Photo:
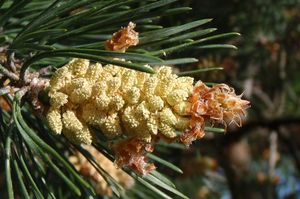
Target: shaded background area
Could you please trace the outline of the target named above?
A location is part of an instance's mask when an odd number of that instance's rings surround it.
[[[225,82],[237,89],[237,93],[243,93],[243,97],[251,101],[251,107],[242,128],[236,130],[229,127],[227,135],[208,134],[205,139],[194,143],[190,150],[186,151],[180,149],[166,153],[184,169],[184,176],[176,177],[177,185],[181,190],[192,198],[200,199],[207,198],[300,198],[300,76],[300,3],[296,0],[258,0],[248,1],[234,0],[224,1],[220,0],[208,1],[186,0],[178,3],[193,8],[189,16],[186,15],[163,19],[164,24],[173,24],[189,21],[196,18],[214,18],[213,25],[218,28],[218,33],[235,30],[243,35],[226,43],[237,45],[238,51],[225,49],[224,50],[206,49],[188,52],[201,60],[195,66],[199,68],[217,67],[221,66],[225,70],[203,73],[195,78],[207,82]],[[177,159],[180,152],[182,159]]]

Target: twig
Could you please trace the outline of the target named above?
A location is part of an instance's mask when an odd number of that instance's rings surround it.
[[[0,96],[10,93],[14,93],[18,91],[20,89],[18,88],[13,88],[9,86],[2,88],[0,88]]]
[[[9,61],[8,62],[11,70],[15,73],[16,72],[15,59],[14,57],[15,53],[13,52],[9,55],[8,59]]]
[[[6,76],[12,80],[18,81],[19,79],[19,78],[15,73],[11,72],[5,68],[0,64],[0,73],[1,73],[5,76]]]
[[[50,75],[52,70],[52,66],[49,66],[41,68],[38,72],[40,76],[43,76]]]

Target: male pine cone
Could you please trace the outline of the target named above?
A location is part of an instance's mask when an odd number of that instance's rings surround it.
[[[50,89],[49,93],[51,106],[48,112],[47,118],[50,128],[57,134],[63,133],[69,139],[75,143],[91,144],[94,132],[91,127],[99,128],[106,137],[111,138],[121,135],[138,138],[147,142],[151,142],[152,136],[156,136],[159,133],[168,138],[173,138],[177,137],[176,130],[182,131],[188,127],[190,123],[190,119],[187,109],[191,105],[187,100],[193,91],[193,78],[189,77],[178,77],[173,74],[170,67],[161,67],[157,69],[156,74],[152,75],[112,65],[107,65],[103,67],[99,64],[90,64],[89,60],[78,59],[74,59],[69,63],[57,71],[50,82]]]
[[[147,143],[152,143],[161,138],[172,140],[178,139],[188,145],[194,140],[204,136],[204,127],[206,122],[234,122],[239,124],[240,117],[248,106],[248,102],[235,95],[234,91],[226,85],[222,84],[209,88],[200,81],[193,85],[193,77],[179,77],[172,73],[171,67],[164,66],[156,68],[156,74],[149,74],[108,64],[104,68],[98,63],[92,63],[84,59],[74,59],[57,71],[50,81],[50,107],[47,117],[50,128],[57,134],[63,133],[71,142],[78,144],[90,144],[97,133],[92,129],[98,129],[109,139],[120,137],[129,143],[139,143],[135,150],[127,151],[122,147],[115,147],[117,158],[117,162],[121,166],[128,164],[134,167],[143,174],[155,167],[141,168],[144,157],[144,152],[147,148]],[[131,162],[139,155],[138,164]],[[120,142],[120,146],[125,144]]]
[[[220,84],[210,88],[200,81],[193,85],[194,79],[190,77],[179,77],[172,73],[171,67],[164,66],[156,68],[156,73],[152,75],[112,65],[107,65],[103,68],[99,63],[92,64],[86,59],[74,59],[63,67],[57,70],[50,82],[50,107],[47,117],[50,128],[57,134],[63,133],[69,140],[77,144],[91,144],[92,140],[96,141],[96,132],[91,129],[98,129],[109,139],[120,137],[120,141],[113,146],[116,157],[116,162],[119,166],[128,165],[144,174],[154,169],[155,165],[146,163],[145,153],[153,151],[153,144],[162,138],[171,141],[179,140],[188,146],[192,141],[204,137],[204,127],[207,122],[213,123],[218,122],[224,124],[233,122],[241,126],[241,115],[245,114],[244,110],[248,107],[249,102],[241,99],[241,96],[237,96],[232,88],[224,84]],[[105,43],[109,50],[125,52],[128,47],[139,44],[138,33],[134,31],[135,24],[130,22],[128,26],[113,34],[112,38]]]

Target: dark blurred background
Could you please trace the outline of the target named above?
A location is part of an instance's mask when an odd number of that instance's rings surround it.
[[[175,154],[181,153],[181,159],[174,155],[173,161],[177,162],[184,170],[184,176],[176,177],[177,186],[192,198],[198,199],[211,198],[240,198],[244,199],[295,198],[300,198],[300,76],[300,0],[253,0],[249,1],[235,0],[216,0],[212,1],[186,0],[178,2],[178,4],[194,8],[189,15],[179,15],[175,17],[163,19],[162,23],[166,25],[187,22],[193,19],[215,18],[209,26],[217,27],[219,32],[238,31],[242,36],[226,41],[226,43],[235,45],[240,49],[236,50],[220,49],[201,49],[194,52],[188,52],[198,58],[199,62],[190,67],[206,68],[220,66],[225,70],[205,73],[194,78],[207,82],[224,82],[236,88],[238,94],[243,92],[243,97],[252,102],[242,128],[237,129],[229,127],[226,135],[208,134],[205,139],[198,141],[187,151],[178,149],[170,153]]]

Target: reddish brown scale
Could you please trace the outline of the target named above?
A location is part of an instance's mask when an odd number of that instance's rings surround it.
[[[205,121],[221,123],[226,127],[228,123],[229,124],[234,123],[238,126],[241,126],[242,121],[241,116],[245,115],[245,111],[249,106],[249,102],[241,99],[241,96],[237,96],[232,88],[224,84],[215,85],[211,88],[207,86],[202,82],[198,82],[195,87],[192,96],[187,100],[192,104],[190,110],[186,110],[191,115],[191,119],[189,127],[181,136],[180,139],[184,144],[189,145],[194,140],[202,138],[204,135]]]
[[[118,142],[113,148],[116,154],[116,164],[119,165],[125,165],[129,166],[140,173],[144,175],[150,172],[156,168],[154,164],[150,163],[147,162],[146,152],[152,152],[153,148],[151,144],[145,142],[135,138],[131,138],[133,139],[130,139]]]
[[[123,28],[117,32],[112,35],[114,36],[110,39],[106,41],[106,47],[108,50],[115,51],[120,51],[125,52],[130,46],[134,46],[138,44],[139,41],[138,36],[138,32],[134,31],[135,25],[134,23],[130,22],[127,27]]]

